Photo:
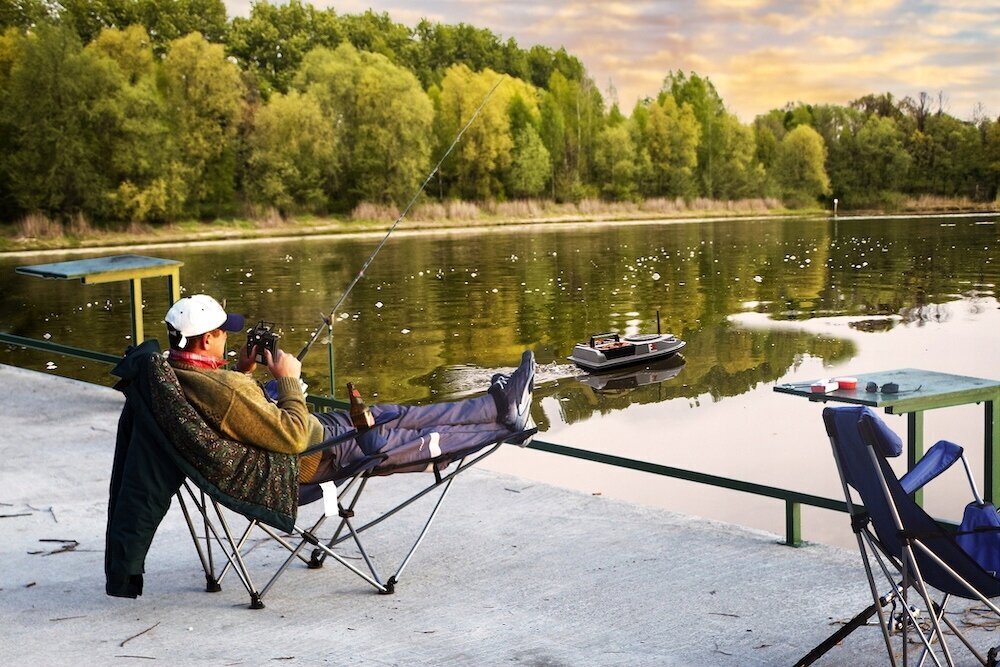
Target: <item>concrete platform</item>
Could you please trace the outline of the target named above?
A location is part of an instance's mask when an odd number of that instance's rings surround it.
[[[104,596],[103,556],[108,480],[121,397],[114,390],[0,365],[0,384],[5,394],[0,415],[0,557],[0,661],[5,665],[136,664],[281,665],[789,665],[868,603],[867,587],[855,553],[816,544],[797,550],[779,545],[779,536],[587,495],[476,469],[455,485],[441,516],[407,570],[394,596],[381,596],[344,569],[332,565],[316,572],[295,566],[268,596],[266,610],[248,610],[246,593],[235,579],[225,581],[222,593],[203,593],[204,580],[179,510],[172,509],[155,538],[147,562],[144,596],[134,601]],[[883,665],[887,659],[877,626],[861,628],[817,665]],[[373,537],[376,552],[401,556],[417,518],[408,513]],[[250,555],[261,576],[283,558],[283,551],[262,543]],[[418,479],[399,474],[377,482],[375,505]],[[999,641],[983,629],[979,639]]]

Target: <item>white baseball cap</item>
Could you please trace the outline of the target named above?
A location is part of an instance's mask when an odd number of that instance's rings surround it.
[[[171,306],[164,319],[169,329],[182,335],[178,344],[182,349],[186,346],[187,338],[203,334],[218,329],[230,332],[242,331],[245,324],[245,319],[243,315],[233,314],[227,314],[222,306],[211,296],[204,294],[198,294],[180,299]]]

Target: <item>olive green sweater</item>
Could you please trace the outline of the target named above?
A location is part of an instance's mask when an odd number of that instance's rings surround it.
[[[278,397],[276,405],[267,399],[260,385],[250,376],[237,371],[202,369],[171,360],[171,364],[187,400],[209,425],[225,438],[279,453],[300,454],[312,444],[320,443],[324,438],[324,430],[319,421],[309,413],[298,378],[281,378],[277,380]],[[308,481],[316,471],[320,457],[319,453],[299,459],[299,481]]]

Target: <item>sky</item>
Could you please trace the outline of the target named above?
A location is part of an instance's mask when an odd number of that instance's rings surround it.
[[[387,12],[395,21],[412,27],[422,18],[441,23],[466,23],[490,30],[504,39],[513,37],[523,49],[538,44],[556,48],[563,46],[580,60],[607,100],[612,86],[622,111],[629,115],[637,100],[657,93],[670,70],[692,71],[711,79],[728,109],[746,123],[761,113],[796,102],[843,105],[866,94],[887,92],[899,99],[926,91],[945,112],[962,119],[1000,116],[1000,0],[954,1],[908,0],[623,0],[422,0],[310,0],[316,8],[333,7],[339,15],[366,11]],[[224,0],[230,15],[248,15],[252,0]]]

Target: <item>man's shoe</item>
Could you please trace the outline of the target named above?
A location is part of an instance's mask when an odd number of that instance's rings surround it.
[[[509,441],[521,447],[525,447],[531,443],[536,433],[531,433],[520,439]],[[529,413],[522,432],[525,431],[537,430],[537,425]]]
[[[487,392],[494,399],[497,413],[496,421],[502,425],[506,425],[509,409],[509,403],[507,399],[507,393],[506,389],[510,381],[510,376],[505,374],[497,373],[492,376],[490,386]]]
[[[504,396],[506,400],[505,409],[499,411],[499,421],[514,432],[524,430],[526,422],[530,417],[530,407],[533,395],[533,385],[535,370],[535,363],[533,354],[529,349],[523,353],[520,365],[502,385]]]

